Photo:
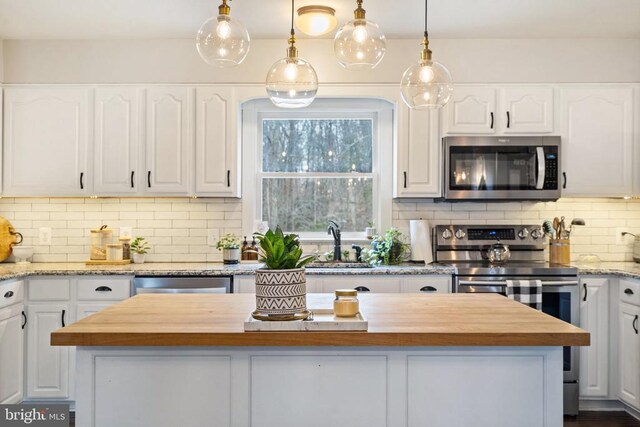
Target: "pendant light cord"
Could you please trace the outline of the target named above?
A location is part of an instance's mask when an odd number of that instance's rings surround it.
[[[425,24],[424,37],[428,39],[428,0],[425,0]]]
[[[295,0],[292,0],[291,15],[291,35],[292,37],[295,36],[294,25],[294,14],[295,6],[294,4]]]

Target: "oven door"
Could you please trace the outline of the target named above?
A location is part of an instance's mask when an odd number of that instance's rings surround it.
[[[468,277],[455,276],[454,289],[456,293],[498,293],[506,296],[506,280],[510,279],[517,280],[533,280],[538,279],[542,281],[542,312],[579,327],[579,290],[577,278],[573,277],[512,277],[498,276]],[[574,382],[578,381],[579,347],[563,347],[563,382]]]

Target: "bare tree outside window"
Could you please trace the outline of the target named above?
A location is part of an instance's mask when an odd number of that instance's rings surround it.
[[[337,119],[263,119],[262,125],[262,219],[272,226],[280,225],[284,230],[298,232],[319,232],[326,230],[328,220],[332,219],[339,222],[343,231],[361,232],[373,218],[373,119]]]

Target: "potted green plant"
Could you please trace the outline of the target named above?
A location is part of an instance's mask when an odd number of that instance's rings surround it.
[[[133,262],[136,264],[141,264],[145,262],[145,256],[151,248],[147,241],[146,241],[144,237],[136,237],[131,243],[130,248],[132,255]]]
[[[391,228],[386,231],[385,236],[375,236],[371,245],[371,249],[366,250],[364,254],[364,259],[374,266],[383,264],[388,265],[400,264],[407,259],[410,254],[410,247],[404,234],[395,228]]]
[[[303,320],[309,316],[309,312],[306,306],[306,283],[304,266],[316,259],[315,255],[302,256],[303,252],[300,246],[298,234],[284,234],[281,228],[277,227],[275,232],[270,229],[264,234],[256,233],[255,235],[259,243],[259,261],[265,264],[264,268],[256,270],[256,309],[251,315],[257,320]]]
[[[223,255],[223,264],[238,264],[240,257],[240,238],[234,234],[225,234],[219,240],[216,245],[217,249],[222,251]]]
[[[365,229],[365,234],[367,238],[367,239],[372,240],[376,234],[376,229],[373,221],[369,221],[368,224],[368,225]]]

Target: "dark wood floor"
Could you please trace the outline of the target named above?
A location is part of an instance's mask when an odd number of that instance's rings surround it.
[[[564,417],[564,427],[640,427],[640,421],[628,414],[622,411],[609,412],[591,411],[587,412],[583,411],[576,417]]]

